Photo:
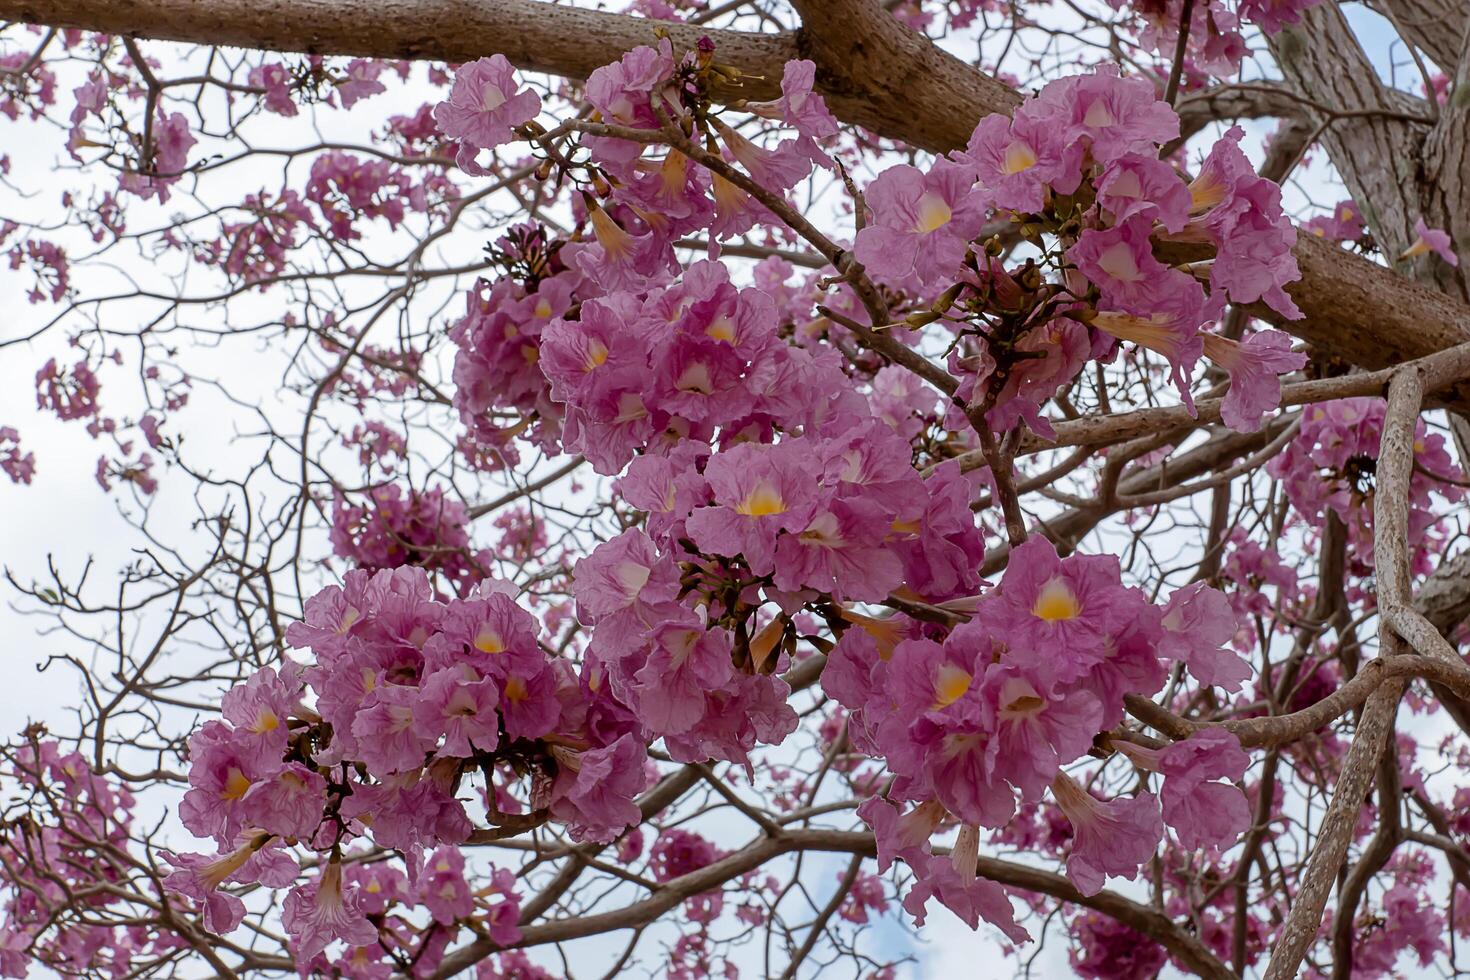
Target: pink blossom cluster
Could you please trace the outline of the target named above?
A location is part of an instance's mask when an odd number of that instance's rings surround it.
[[[448,498],[440,487],[419,491],[389,483],[368,490],[362,503],[355,505],[340,495],[334,504],[330,537],[335,554],[368,571],[414,565],[443,576],[458,594],[464,595],[484,577],[487,554],[472,550],[468,529],[468,515],[463,503]]]
[[[1367,230],[1363,218],[1356,204],[1350,200],[1344,200],[1337,204],[1330,215],[1318,215],[1303,223],[1302,229],[1318,237],[1337,242],[1359,242],[1367,236]]]
[[[661,833],[650,851],[650,865],[655,881],[663,883],[706,867],[725,856],[713,843],[696,833],[678,828],[672,828]],[[691,922],[709,925],[717,919],[723,909],[723,896],[721,891],[715,890],[687,899],[685,905],[686,915]]]
[[[881,420],[837,415],[829,426],[775,443],[739,442],[713,454],[691,442],[667,455],[644,454],[617,483],[618,494],[647,514],[647,530],[629,530],[596,548],[573,569],[579,619],[595,628],[587,654],[602,665],[612,690],[682,760],[722,759],[744,762],[757,742],[778,742],[796,726],[785,683],[770,673],[782,669],[798,632],[792,617],[805,606],[834,623],[856,615],[846,603],[883,601],[896,592],[938,603],[974,593],[985,540],[967,504],[974,485],[951,463],[925,481],[909,466],[909,445]]]
[[[22,452],[20,434],[18,430],[10,426],[0,426],[0,469],[16,484],[28,484],[32,481],[35,471],[35,454]]]
[[[553,398],[540,364],[542,331],[555,319],[569,313],[584,285],[581,275],[565,268],[559,257],[561,242],[549,240],[543,227],[526,224],[511,229],[496,242],[496,255],[508,273],[492,283],[480,278],[466,294],[466,312],[449,333],[458,350],[454,366],[455,404],[474,442],[512,453],[511,439],[525,430],[527,420],[537,420],[532,438],[546,449],[556,448],[562,408]]]
[[[1182,0],[1108,0],[1113,9],[1130,11],[1136,18],[1139,45],[1164,56],[1172,57],[1186,9],[1191,13],[1186,50],[1186,64],[1198,72],[1222,77],[1233,75],[1250,52],[1244,33],[1252,25],[1267,34],[1274,34],[1301,21],[1301,13],[1322,0],[1216,0],[1187,4]]]
[[[407,446],[404,436],[394,429],[381,422],[370,420],[355,426],[352,432],[343,437],[343,445],[357,448],[359,461],[364,468],[376,467],[389,475],[394,471],[398,462],[406,458]]]
[[[585,177],[610,195],[608,206],[585,202],[594,240],[569,250],[568,261],[607,291],[640,291],[666,282],[678,268],[671,242],[688,233],[706,230],[716,253],[718,241],[745,233],[759,223],[779,224],[752,194],[725,176],[697,166],[677,148],[662,148],[662,156],[649,156],[657,142],[632,131],[661,131],[665,124],[694,126],[700,74],[707,69],[712,45],[677,59],[667,38],[656,47],[638,47],[589,75],[585,97],[611,129],[629,131],[629,138],[613,133],[586,136],[581,143],[591,154]],[[816,71],[812,62],[792,61],[785,66],[780,100],[746,107],[791,134],[773,141],[741,134],[713,116],[701,124],[726,160],[773,193],[784,193],[809,174],[814,165],[829,166],[831,161],[817,143],[835,134],[837,128],[821,97],[812,92]],[[466,172],[479,176],[489,172],[475,161],[475,153],[533,133],[526,128],[540,109],[540,97],[520,86],[509,63],[499,55],[460,67],[449,99],[434,108],[434,117],[445,135],[462,142],[457,161]]]
[[[32,58],[31,51],[17,50],[0,57],[0,114],[15,122],[24,112],[31,120],[42,118],[46,107],[56,104],[56,76],[41,60]]]
[[[119,179],[119,187],[144,199],[156,198],[161,203],[168,201],[171,187],[176,184],[187,170],[188,151],[198,142],[190,129],[188,120],[183,113],[173,112],[165,115],[160,109],[151,128],[151,143],[143,147],[141,135],[136,151],[139,157],[134,169],[123,173]]]
[[[36,377],[38,407],[53,412],[60,419],[70,421],[97,417],[99,409],[97,399],[100,391],[100,382],[86,359],[80,360],[69,369],[61,368],[52,357],[38,371]]]
[[[963,153],[938,160],[927,172],[907,165],[887,169],[869,186],[865,201],[873,216],[857,235],[854,251],[869,273],[896,287],[920,291],[948,286],[934,312],[983,311],[990,316],[960,328],[950,370],[961,378],[963,405],[952,410],[949,425],[963,428],[968,413],[980,411],[1000,431],[1022,419],[1045,435],[1049,430],[1039,406],[1093,358],[1106,358],[1118,339],[1163,355],[1187,405],[1191,372],[1203,352],[1226,368],[1233,379],[1224,421],[1247,431],[1259,428],[1261,415],[1279,403],[1279,374],[1306,363],[1281,334],[1264,331],[1243,345],[1203,333],[1201,327],[1220,316],[1226,304],[1263,301],[1286,316],[1300,316],[1283,287],[1298,276],[1292,226],[1281,210],[1279,187],[1257,176],[1237,144],[1243,133],[1235,128],[1214,146],[1192,183],[1158,158],[1159,147],[1178,136],[1178,118],[1148,81],[1102,72],[1053,81],[1009,117],[996,114],[981,120]],[[1008,270],[976,249],[975,240],[990,216],[1012,213],[1057,236],[1057,247],[1044,246],[1043,261]],[[1154,251],[1173,242],[1208,244],[1216,254],[1208,264],[1208,293],[1194,274],[1162,263]],[[1041,275],[1050,264],[1062,282],[1057,286]]]
[[[559,316],[544,327],[538,364],[550,383],[550,395],[565,406],[561,437],[565,448],[582,453],[601,473],[618,473],[638,451],[655,444],[709,443],[717,434],[767,439],[774,429],[790,430],[819,423],[853,397],[841,371],[839,356],[831,348],[806,349],[789,346],[778,338],[774,305],[766,292],[754,287],[736,288],[722,264],[703,260],[690,266],[679,283],[641,297],[625,291],[582,301],[576,321]]]
[[[337,939],[377,964],[386,948],[411,948],[398,928],[368,922],[388,899],[423,904],[445,928],[474,917],[500,942],[515,941],[517,910],[513,877],[501,871],[473,895],[464,883],[465,863],[454,846],[468,839],[472,822],[458,787],[477,773],[495,781],[485,789],[484,812],[493,822],[530,808],[565,825],[575,839],[610,841],[642,818],[634,799],[649,784],[644,734],[633,714],[613,698],[592,664],[579,669],[542,649],[537,621],[504,592],[482,587],[465,599],[438,600],[423,568],[355,572],[307,602],[305,621],[291,626],[287,639],[315,655],[310,666],[263,670],[225,695],[220,721],[207,722],[190,738],[190,788],[178,812],[190,832],[217,842],[218,855],[176,855],[169,887],[200,902],[213,930],[230,931],[245,909],[221,884],[254,882],[282,888],[298,878],[293,845],[331,856],[312,880],[296,886],[286,898],[283,922],[304,964]],[[336,861],[342,846],[363,839],[408,855],[409,880],[368,878],[389,873]],[[663,860],[671,867],[697,859],[668,845]]]
[[[230,275],[248,284],[262,283],[279,275],[286,269],[288,254],[300,244],[299,234],[317,229],[316,220],[298,193],[288,189],[275,196],[264,193],[247,195],[240,209],[250,216],[249,220],[223,223],[219,240],[213,243],[208,259],[217,263]]]
[[[1330,511],[1343,522],[1355,559],[1371,566],[1374,548],[1372,493],[1386,404],[1382,398],[1359,396],[1307,407],[1299,432],[1283,452],[1267,464],[1267,472],[1280,481],[1294,510],[1311,525],[1320,527]],[[1430,431],[1422,418],[1417,423],[1413,446],[1415,466],[1410,478],[1409,543],[1416,574],[1428,574],[1446,545],[1431,497],[1451,503],[1464,499],[1462,471],[1451,457],[1443,434]]]
[[[423,213],[428,210],[437,197],[447,193],[451,186],[443,176],[426,175],[422,182],[417,182],[403,169],[386,160],[365,160],[343,150],[332,150],[318,156],[313,162],[303,198],[315,204],[331,236],[339,241],[352,241],[363,237],[357,222],[363,219],[383,218],[394,229],[402,223],[410,211]]]
[[[857,749],[884,760],[895,777],[885,796],[872,798],[860,810],[879,836],[880,865],[901,856],[918,878],[904,905],[918,917],[931,896],[973,923],[977,914],[1019,937],[999,887],[930,850],[930,836],[950,817],[968,827],[1004,828],[1021,805],[1039,802],[1049,788],[1073,829],[1068,871],[1084,894],[1097,892],[1108,874],[1130,877],[1153,855],[1167,821],[1187,847],[1228,846],[1250,821],[1240,791],[1216,778],[1240,779],[1248,759],[1231,735],[1204,733],[1157,753],[1125,746],[1137,767],[1164,774],[1163,807],[1150,792],[1103,802],[1082,789],[1062,769],[1089,751],[1095,734],[1119,724],[1125,694],[1153,695],[1163,684],[1169,661],[1182,662],[1205,683],[1237,688],[1247,671],[1234,654],[1220,648],[1234,635],[1236,619],[1223,596],[1199,583],[1177,591],[1161,609],[1122,583],[1117,559],[1101,556],[1059,557],[1046,540],[1035,537],[1013,551],[1003,582],[980,598],[971,620],[938,639],[918,630],[847,629],[832,653],[821,680],[826,691],[850,710],[849,735]]]
[[[67,294],[70,283],[70,267],[64,249],[52,242],[46,240],[33,238],[14,246],[8,251],[9,265],[12,270],[20,269],[24,265],[28,265],[35,277],[35,284],[26,295],[30,303],[35,304],[47,299],[53,302],[60,302]],[[0,225],[0,241],[5,240],[13,226],[8,229]]]
[[[79,975],[122,977],[129,974],[134,961],[185,947],[185,939],[176,932],[113,924],[107,910],[125,910],[123,897],[108,888],[123,885],[135,858],[132,840],[135,800],[127,790],[97,774],[79,752],[65,753],[57,742],[33,740],[6,754],[0,775],[7,788],[7,809],[27,797],[40,803],[25,820],[7,821],[0,837],[0,896],[3,900],[3,916],[0,920],[0,976],[22,978],[33,975],[32,966],[40,961],[58,972]]]

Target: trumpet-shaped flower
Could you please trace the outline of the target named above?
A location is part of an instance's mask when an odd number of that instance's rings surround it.
[[[476,157],[478,150],[495,148],[514,139],[514,129],[535,118],[541,108],[541,99],[535,92],[521,88],[514,68],[503,55],[497,54],[461,66],[456,72],[449,98],[434,107],[433,116],[441,132],[461,143],[455,162],[468,174],[482,176],[493,172],[477,164]]]
[[[883,172],[866,190],[865,199],[873,220],[857,234],[853,253],[871,274],[901,282],[915,275],[922,282],[932,284],[952,281],[958,274],[970,240],[979,233],[985,218],[984,198],[973,189],[973,171],[941,157],[927,173],[909,165],[897,165]]]

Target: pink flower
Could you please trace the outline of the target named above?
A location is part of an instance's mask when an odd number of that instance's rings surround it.
[[[838,123],[828,110],[823,98],[813,92],[815,77],[815,63],[808,60],[792,60],[785,63],[781,85],[782,97],[773,103],[750,103],[745,108],[766,118],[777,119],[798,131],[797,147],[814,165],[831,167],[831,160],[817,143],[837,134]]]
[[[1192,371],[1204,349],[1204,336],[1200,330],[1204,294],[1198,283],[1177,270],[1165,269],[1160,280],[1167,287],[1157,298],[1152,310],[1144,315],[1106,310],[1100,311],[1092,318],[1092,325],[1104,333],[1161,354],[1170,365],[1171,377],[1185,404],[1193,415],[1194,404],[1190,386]]]
[[[201,902],[205,928],[214,933],[224,935],[234,931],[243,919],[245,912],[244,903],[234,895],[218,891],[221,885],[241,874],[246,865],[261,847],[270,840],[269,835],[257,834],[246,840],[233,851],[212,857],[200,854],[176,854],[165,850],[162,855],[175,870],[164,879],[164,887],[170,892]],[[276,883],[277,887],[289,883],[289,879]]]
[[[941,157],[927,173],[905,164],[884,171],[865,191],[865,202],[872,213],[872,221],[858,233],[853,252],[870,273],[902,282],[913,274],[926,284],[949,282],[957,276],[970,240],[979,233],[985,218],[983,198],[972,190],[972,171]]]
[[[999,929],[1015,944],[1030,941],[1030,934],[1015,921],[1013,908],[1007,893],[999,884],[956,868],[950,856],[927,855],[918,865],[912,865],[915,875],[914,884],[903,900],[903,908],[914,916],[916,924],[922,926],[926,918],[925,906],[931,897],[936,897],[974,931],[982,918]]]
[[[1249,303],[1261,300],[1283,315],[1294,320],[1302,315],[1285,291],[1284,286],[1300,277],[1293,251],[1297,234],[1281,208],[1279,185],[1259,177],[1237,144],[1245,133],[1234,126],[1213,147],[1190,186],[1195,217],[1190,226],[1216,245],[1217,255],[1210,268],[1211,298],[1209,313],[1223,309],[1226,294],[1232,302]]]
[[[22,453],[20,447],[20,434],[14,427],[0,426],[0,469],[16,484],[30,484],[35,472],[35,457],[33,453]]]
[[[492,172],[476,163],[478,149],[493,149],[515,138],[514,129],[534,119],[541,109],[541,98],[531,90],[520,90],[514,67],[503,55],[497,54],[459,67],[448,100],[435,105],[433,115],[441,132],[462,144],[457,152],[456,163],[467,173],[478,176],[488,175]]]
[[[995,734],[987,748],[993,772],[1017,788],[1026,802],[1039,799],[1059,768],[1088,752],[1103,715],[1098,699],[1084,690],[1044,692],[1020,669],[995,663],[986,670],[983,695],[993,711]]]
[[[1190,851],[1209,847],[1228,848],[1251,823],[1251,814],[1245,795],[1233,784],[1242,778],[1250,760],[1233,734],[1220,729],[1205,729],[1167,747],[1160,753],[1160,769],[1165,777],[1160,795],[1165,823],[1174,829],[1182,846]]]
[[[243,739],[237,739],[234,731],[220,721],[208,721],[189,738],[190,761],[189,780],[191,788],[185,794],[178,811],[181,822],[196,836],[215,838],[223,843],[232,840],[242,829],[244,817],[242,800],[252,788],[281,768],[281,758],[265,759]]]
[[[702,551],[729,557],[742,556],[758,576],[773,572],[777,534],[804,530],[813,510],[813,461],[794,440],[773,446],[742,443],[712,457],[705,474],[715,497],[715,505],[695,509],[687,521],[688,532]]]
[[[438,848],[429,858],[413,883],[419,903],[428,909],[434,920],[444,926],[450,926],[458,920],[469,918],[474,909],[474,902],[470,887],[465,878],[465,861],[458,848],[452,845]]]
[[[916,522],[896,529],[899,533],[892,545],[905,563],[905,584],[928,601],[941,602],[957,596],[974,594],[980,582],[978,570],[985,553],[986,539],[969,505],[974,493],[970,479],[955,461],[945,461],[925,482],[926,497],[918,501],[923,508]]]
[[[1286,26],[1299,23],[1301,12],[1314,6],[1322,0],[1241,0],[1237,13],[1241,19],[1260,27],[1265,34],[1275,34]]]
[[[164,114],[160,111],[156,117],[152,133],[151,159],[142,160],[137,171],[126,172],[119,178],[119,187],[146,199],[157,197],[160,203],[168,200],[170,186],[176,183],[187,167],[188,150],[198,141],[190,131],[187,118],[181,113]]]
[[[831,594],[835,600],[882,601],[902,582],[904,573],[902,561],[885,543],[890,531],[891,517],[884,509],[869,500],[856,498],[849,500],[835,500],[816,509],[804,529],[780,537],[776,552],[774,582],[778,588],[792,591],[805,587]]]
[[[636,644],[656,622],[669,616],[667,611],[679,594],[679,572],[672,559],[661,553],[642,530],[631,529],[597,547],[577,563],[572,574],[579,616],[585,624],[598,626],[597,640],[623,651]]]
[[[643,765],[647,757],[644,745],[631,735],[625,734],[608,746],[580,753],[564,752],[557,755],[561,766],[552,789],[551,811],[566,824],[573,839],[608,843],[641,819],[641,813],[633,798],[644,789],[646,784]]]
[[[881,796],[872,796],[859,805],[856,812],[873,829],[879,873],[887,872],[897,858],[913,865],[922,864],[930,851],[930,840],[947,814],[939,803],[932,801],[922,803],[903,813],[889,800]]]
[[[340,940],[350,945],[362,946],[378,941],[378,929],[366,920],[360,909],[356,889],[350,894],[344,894],[341,881],[342,871],[340,862],[331,860],[313,883],[296,886],[287,894],[282,907],[282,924],[293,943],[295,955],[299,962],[308,962],[334,941]]]
[[[732,673],[731,646],[728,632],[709,628],[685,611],[680,622],[664,622],[652,632],[652,649],[636,676],[638,718],[656,733],[683,733],[694,727],[706,712],[706,692],[724,687]]]
[[[684,331],[654,352],[654,373],[646,395],[647,403],[657,410],[686,420],[697,425],[716,425],[748,415],[755,401],[745,379],[747,362],[730,343]]]
[[[356,888],[360,907],[365,915],[382,915],[391,905],[409,900],[408,879],[404,872],[385,863],[355,863],[347,866],[344,874],[349,886]]]
[[[469,759],[478,751],[491,752],[497,747],[499,734],[497,709],[499,698],[495,680],[481,677],[466,664],[458,669],[452,667],[432,673],[423,684],[421,698],[413,712],[413,723],[420,738],[434,742],[443,741],[437,752],[440,757]]]
[[[1076,679],[1106,657],[1106,639],[1126,625],[1133,616],[1129,592],[1123,587],[1117,557],[1073,555],[1062,561],[1050,541],[1037,534],[1012,551],[1006,573],[998,589],[990,595],[996,598],[988,621],[1019,662],[1035,670],[1040,677],[1064,683]]]
[[[940,724],[978,717],[979,700],[973,695],[952,711],[947,710],[967,697],[978,674],[983,672],[984,664],[974,650],[963,644],[940,644],[928,639],[916,638],[900,642],[887,660],[887,670],[881,674],[883,700],[890,700],[898,711],[892,721],[903,726],[927,713],[935,713]]]
[[[1082,149],[1079,143],[1067,139],[1065,128],[1043,111],[1027,109],[1033,103],[1026,103],[1018,110],[1013,120],[999,113],[983,118],[976,127],[961,158],[975,168],[979,186],[987,199],[997,207],[1024,213],[1038,212],[1043,208],[1045,191],[1050,187],[1063,194],[1075,190],[1080,180]]]
[[[733,673],[725,687],[706,692],[706,708],[699,722],[689,731],[665,736],[665,743],[672,758],[683,762],[714,759],[750,765],[749,753],[757,743],[780,744],[797,726],[797,715],[789,703],[790,687],[778,677]]]
[[[1330,216],[1316,216],[1303,223],[1302,228],[1317,237],[1335,241],[1355,241],[1366,235],[1366,228],[1354,202],[1347,200],[1338,203]]]
[[[1175,139],[1179,134],[1178,118],[1171,107],[1158,99],[1156,85],[1144,78],[1120,78],[1115,69],[1103,68],[1092,74],[1060,79],[1048,84],[1030,106],[1055,108],[1065,124],[1064,134],[1069,143],[1085,139],[1095,162],[1106,164],[1131,152],[1156,156],[1156,147]]]
[[[1105,304],[1124,312],[1146,317],[1161,309],[1170,309],[1170,299],[1184,294],[1193,302],[1203,303],[1203,290],[1190,276],[1165,266],[1153,257],[1149,222],[1137,216],[1112,228],[1084,230],[1075,245],[1068,250],[1067,257],[1087,279],[1098,286]]]
[[[1113,215],[1113,224],[1123,224],[1135,215],[1147,217],[1161,224],[1172,233],[1181,231],[1189,219],[1191,197],[1187,186],[1174,169],[1153,155],[1131,153],[1117,157],[1104,170],[1097,182],[1098,202]]]
[[[262,101],[267,111],[289,117],[297,115],[299,111],[291,94],[292,75],[285,65],[274,62],[265,62],[250,69],[246,79],[251,86],[264,89]]]
[[[754,181],[769,191],[783,192],[795,186],[811,172],[812,160],[799,148],[796,140],[785,140],[772,150],[752,142],[715,117],[711,120],[728,157],[738,162]]]
[[[351,732],[358,745],[357,754],[373,775],[381,777],[417,769],[423,766],[426,756],[433,748],[434,742],[423,735],[415,717],[422,696],[417,688],[394,684],[388,684],[374,689],[352,722]]]
[[[1092,895],[1100,891],[1107,877],[1114,875],[1133,879],[1141,866],[1151,858],[1163,834],[1163,825],[1157,800],[1150,792],[1108,801],[1098,800],[1067,775],[1060,772],[1052,785],[1054,797],[1073,828],[1072,850],[1067,863],[1069,876],[1082,894]]]
[[[221,705],[223,718],[233,725],[241,743],[258,747],[262,760],[278,761],[286,747],[288,737],[287,722],[295,708],[303,688],[299,668],[288,661],[279,676],[275,669],[268,667],[251,676],[245,683],[237,685],[225,693]]]
[[[321,823],[323,810],[327,800],[327,784],[325,778],[314,770],[293,761],[267,779],[257,782],[242,800],[246,822],[285,838],[309,838]]]
[[[1273,330],[1263,330],[1252,334],[1242,343],[1212,334],[1203,334],[1204,353],[1230,373],[1231,385],[1221,405],[1221,416],[1226,425],[1240,432],[1254,432],[1261,428],[1263,416],[1279,406],[1281,397],[1280,373],[1301,369],[1307,362],[1307,354],[1291,351],[1291,340],[1286,334]]]
[[[375,60],[356,58],[347,65],[345,78],[336,82],[336,93],[340,99],[342,108],[348,109],[357,102],[386,91],[386,87],[376,79],[388,68],[388,63]]]
[[[417,847],[431,847],[441,843],[461,843],[469,837],[472,827],[461,803],[453,797],[431,768],[388,777],[376,785],[354,785],[352,794],[342,804],[342,816],[349,820],[371,815],[371,836],[379,846],[401,850]]]
[[[1409,258],[1434,252],[1445,262],[1452,266],[1458,266],[1459,260],[1453,251],[1450,237],[1444,230],[1428,228],[1421,216],[1416,221],[1414,230],[1417,237],[1413,243],[1401,254],[1400,258]]]
[[[953,713],[926,713],[901,733],[881,733],[880,743],[891,767],[915,780],[906,790],[911,795],[932,795],[948,810],[966,823],[992,828],[1003,826],[1015,813],[1015,793],[1008,784],[994,773],[990,761],[991,724],[978,707],[961,701]],[[918,765],[913,769],[903,760],[910,755]]]
[[[619,61],[598,68],[589,75],[585,89],[587,99],[601,114],[607,122],[640,129],[657,129],[661,125],[651,105],[656,97],[666,111],[671,111],[661,91],[671,80],[674,69],[671,41],[663,38],[657,47],[639,46],[624,54]],[[625,175],[630,164],[641,155],[644,146],[628,140],[597,137],[585,141],[596,160]]]
[[[1225,596],[1201,581],[1173,591],[1165,606],[1162,624],[1164,632],[1157,649],[1160,657],[1186,664],[1191,674],[1206,685],[1217,685],[1229,691],[1238,691],[1241,683],[1250,676],[1250,668],[1239,656],[1223,647],[1232,640],[1237,628],[1237,618]]]

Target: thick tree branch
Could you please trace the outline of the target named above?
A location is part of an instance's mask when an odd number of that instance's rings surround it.
[[[484,0],[473,4],[443,0],[395,0],[375,5],[369,13],[350,0],[44,0],[0,0],[0,18],[194,43],[380,57],[464,61],[498,51],[525,69],[579,78],[633,46],[651,42],[655,25],[644,19],[527,0]],[[921,148],[941,153],[964,145],[976,122],[986,114],[1012,111],[1022,96],[993,78],[946,53],[893,19],[875,0],[797,0],[806,24],[796,33],[758,34],[662,24],[683,47],[708,34],[716,43],[718,61],[741,69],[743,82],[715,93],[723,99],[774,97],[785,60],[807,56],[818,63],[818,88],[840,118]],[[1295,250],[1303,280],[1287,289],[1307,317],[1291,323],[1264,309],[1252,311],[1339,358],[1374,369],[1470,340],[1470,307],[1411,283],[1387,269],[1309,236],[1302,236]]]

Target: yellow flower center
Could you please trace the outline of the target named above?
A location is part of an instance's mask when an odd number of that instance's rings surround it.
[[[736,326],[729,316],[722,314],[711,323],[705,330],[706,335],[715,340],[734,344],[736,337]]]
[[[944,664],[938,670],[935,680],[935,700],[933,706],[934,710],[939,710],[952,704],[962,697],[971,688],[972,676],[961,668],[952,664]]]
[[[768,481],[760,480],[752,490],[736,507],[736,512],[744,516],[759,517],[783,514],[787,508],[779,492]]]
[[[474,639],[474,648],[482,653],[493,654],[503,653],[506,649],[506,643],[499,633],[488,625],[483,625]]]
[[[242,798],[251,786],[251,782],[238,768],[230,768],[221,795],[222,799],[237,800]]]
[[[597,339],[589,339],[584,358],[584,371],[589,373],[606,362],[609,353],[606,345]]]
[[[1216,173],[1205,173],[1196,178],[1189,186],[1192,204],[1190,213],[1197,214],[1206,211],[1222,202],[1227,189],[1225,184]]]
[[[952,209],[940,196],[931,192],[925,192],[921,197],[916,209],[917,219],[915,230],[922,233],[931,233],[949,223],[952,218]]]
[[[1022,141],[1014,141],[1008,145],[1002,164],[1002,171],[1007,175],[1013,175],[1029,169],[1037,163],[1037,158],[1031,147]]]
[[[1077,618],[1081,612],[1081,604],[1066,582],[1059,578],[1053,578],[1045,584],[1038,595],[1032,610],[1034,616],[1048,622],[1067,621]]]

